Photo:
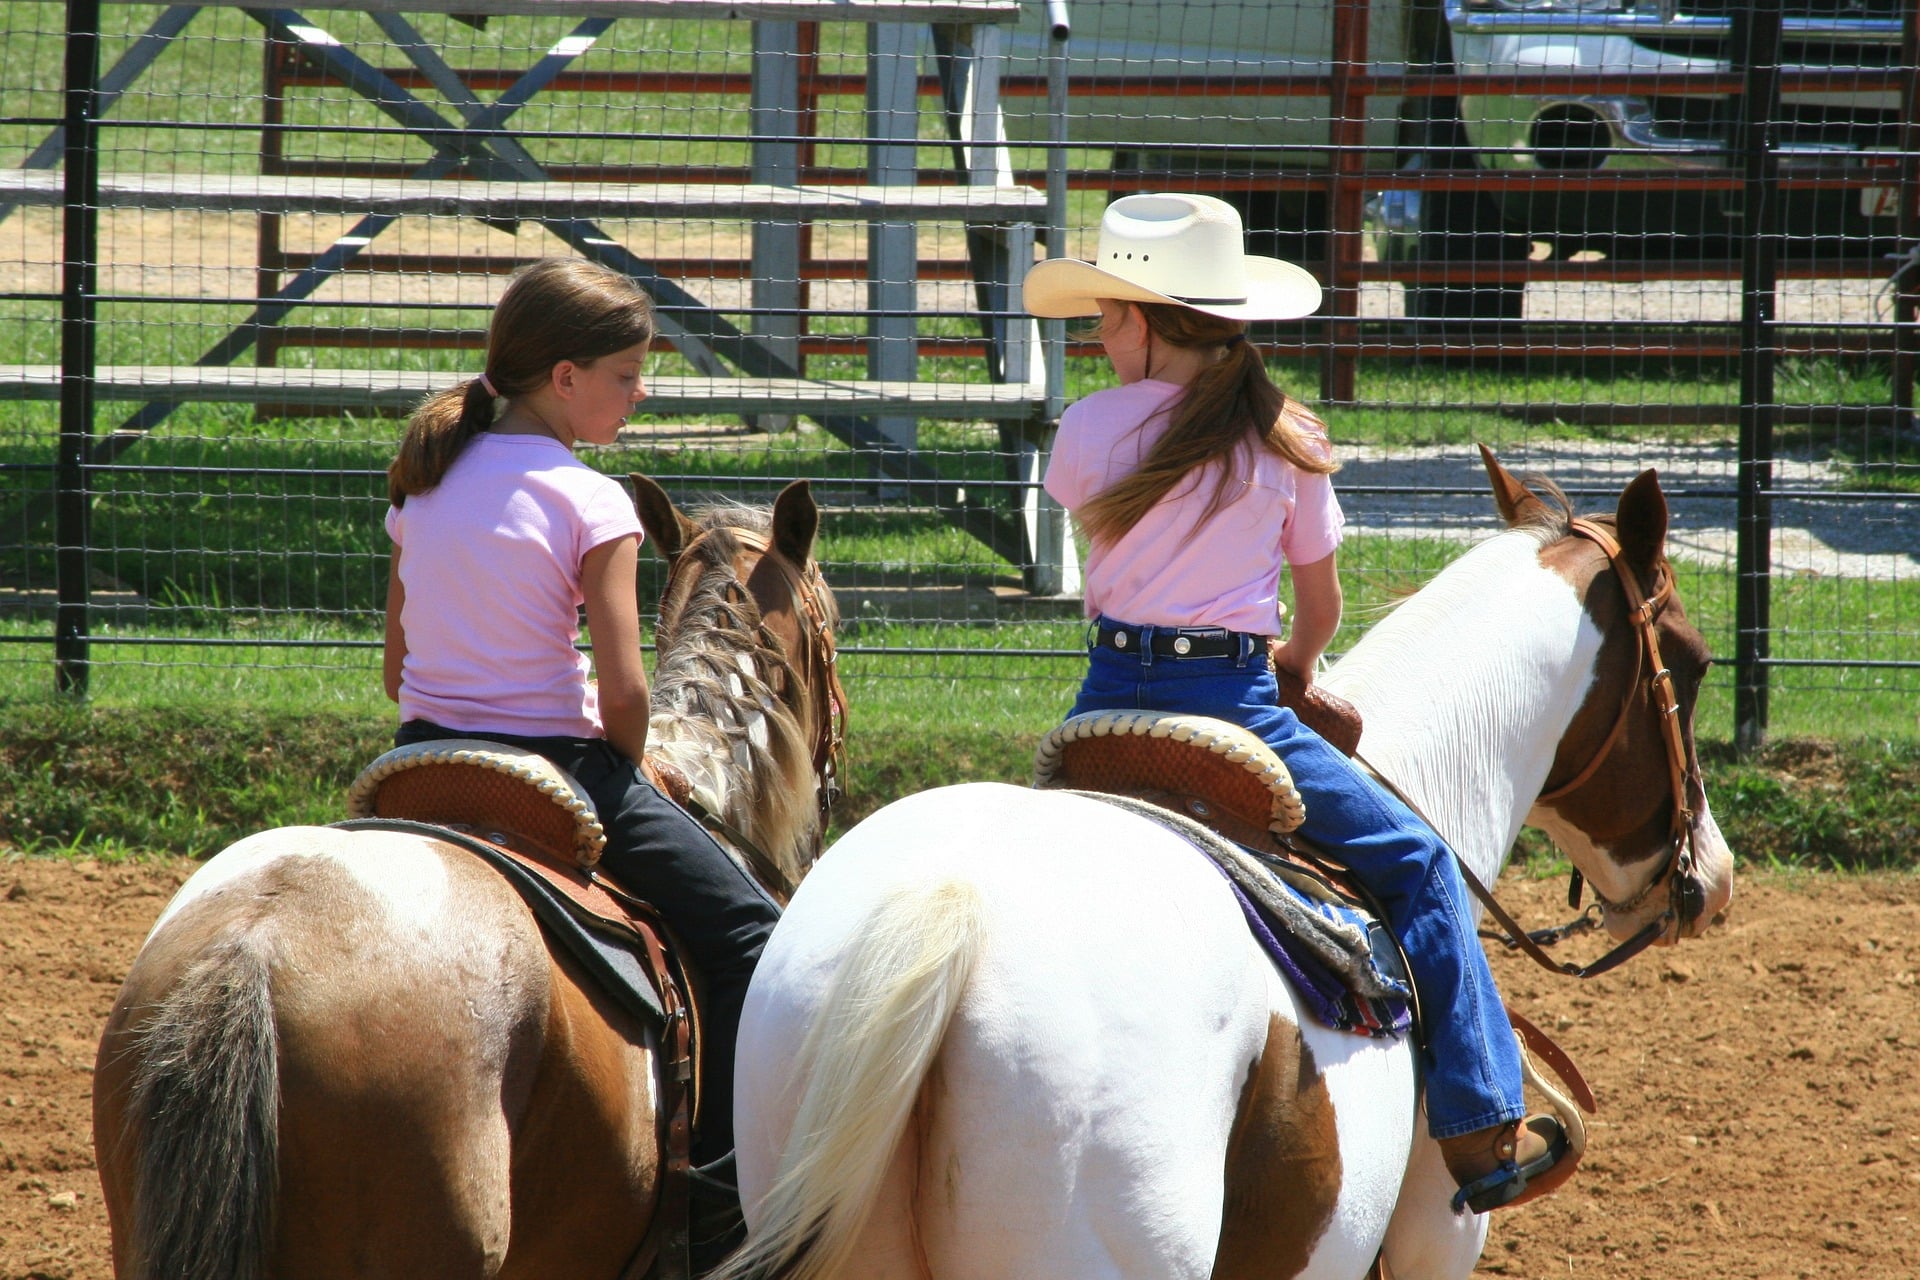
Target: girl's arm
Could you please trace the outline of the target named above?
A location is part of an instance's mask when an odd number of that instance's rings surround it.
[[[650,697],[641,653],[637,590],[638,538],[629,534],[589,550],[582,562],[581,582],[592,648],[601,717],[608,741],[636,765],[644,755],[650,713]]]
[[[391,558],[387,595],[384,640],[383,673],[385,691],[390,700],[399,701],[403,665],[407,650],[401,618],[404,604],[404,590],[399,574],[400,549],[396,547]]]
[[[1276,668],[1290,670],[1306,684],[1312,684],[1318,660],[1338,629],[1343,609],[1343,598],[1337,567],[1337,551],[1309,564],[1288,563],[1294,599],[1293,621],[1285,643],[1275,648],[1272,657]]]

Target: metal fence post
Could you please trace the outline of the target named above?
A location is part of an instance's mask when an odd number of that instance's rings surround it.
[[[1041,422],[1028,424],[1021,462],[1033,486],[1024,492],[1034,554],[1027,573],[1029,591],[1043,595],[1077,594],[1082,588],[1076,547],[1068,514],[1041,487],[1064,402],[1066,323],[1063,319],[1038,321],[1041,349],[1041,375],[1047,391]],[[1067,256],[1067,169],[1068,49],[1072,25],[1067,0],[1049,0],[1047,7],[1048,42],[1045,63],[1047,89],[1046,187],[1047,201],[1045,240],[1047,257]],[[1025,266],[1016,268],[1015,290]]]
[[[1910,76],[1901,104],[1899,190],[1897,223],[1899,242],[1907,251],[1892,275],[1895,322],[1891,401],[1896,411],[1895,440],[1904,432],[1920,437],[1920,401],[1916,400],[1916,381],[1920,379],[1920,337],[1914,330],[1920,319],[1920,76]],[[1909,5],[1903,19],[1900,65],[1907,68],[1920,67],[1920,11]]]
[[[1046,99],[1048,116],[1046,166],[1047,222],[1045,240],[1047,258],[1067,256],[1068,179],[1067,116],[1069,105],[1069,48],[1071,21],[1067,0],[1048,0],[1047,15],[1049,42],[1046,58]],[[1047,396],[1044,413],[1047,423],[1056,425],[1065,405],[1066,321],[1045,319],[1040,323],[1043,345],[1043,365]]]
[[[1357,353],[1360,343],[1359,309],[1365,193],[1366,91],[1353,85],[1357,77],[1370,77],[1368,28],[1370,13],[1369,0],[1336,0],[1332,8],[1332,51],[1330,75],[1328,137],[1333,159],[1327,174],[1328,231],[1326,261],[1326,301],[1322,312],[1326,342],[1321,357],[1321,399],[1338,404],[1357,399]]]
[[[64,110],[63,268],[61,292],[60,428],[57,451],[55,510],[56,588],[55,643],[56,686],[62,693],[85,694],[89,676],[89,458],[92,441],[93,397],[97,329],[95,316],[98,200],[98,78],[100,35],[100,0],[68,0]]]
[[[1734,10],[1734,52],[1744,77],[1739,144],[1744,166],[1740,406],[1739,413],[1735,639],[1735,745],[1743,755],[1763,745],[1767,728],[1770,619],[1773,429],[1776,416],[1774,356],[1779,216],[1775,135],[1779,113],[1779,78],[1782,41],[1781,0],[1756,0]]]

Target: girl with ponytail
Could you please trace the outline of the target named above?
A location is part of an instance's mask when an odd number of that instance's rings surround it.
[[[1525,1115],[1520,1056],[1481,947],[1459,870],[1436,833],[1279,702],[1275,665],[1311,686],[1321,655],[1338,627],[1343,603],[1336,560],[1344,521],[1329,478],[1335,468],[1324,424],[1273,384],[1246,333],[1247,321],[1303,318],[1320,305],[1318,282],[1293,264],[1245,254],[1240,218],[1231,206],[1209,196],[1155,194],[1123,197],[1105,210],[1096,263],[1060,258],[1035,264],[1024,281],[1026,308],[1043,318],[1100,317],[1097,333],[1120,384],[1069,406],[1057,431],[1044,487],[1074,516],[1089,539],[1084,600],[1091,624],[1089,666],[1072,713],[1137,708],[1205,715],[1248,727],[1279,754],[1306,806],[1302,835],[1350,868],[1375,894],[1406,951],[1427,1026],[1424,1099],[1429,1131],[1460,1188],[1452,1207],[1482,1212],[1545,1194],[1571,1172],[1565,1135],[1555,1118]],[[1279,578],[1286,571],[1296,608],[1284,642],[1268,648],[1281,623]]]
[[[711,1170],[700,1191],[723,1202],[699,1206],[707,1236],[695,1240],[695,1258],[711,1262],[729,1241],[739,1213],[725,1159],[732,1152],[732,1047],[748,982],[779,909],[696,822],[654,788],[636,766],[644,754],[651,704],[641,655],[636,575],[642,528],[625,488],[574,457],[575,444],[612,445],[628,414],[646,395],[641,372],[656,330],[650,298],[625,276],[581,260],[549,259],[527,268],[511,281],[492,316],[483,373],[424,402],[413,415],[389,472],[388,531],[393,541],[384,662],[386,691],[401,706],[396,745],[451,738],[484,738],[535,751],[571,774],[591,796],[608,839],[600,863],[622,886],[660,909],[693,964],[705,976],[702,1106],[693,1159]],[[575,649],[583,606],[591,636],[592,660]]]

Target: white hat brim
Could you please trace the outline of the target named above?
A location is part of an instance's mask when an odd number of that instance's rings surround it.
[[[1031,267],[1023,284],[1024,307],[1028,313],[1045,318],[1071,318],[1098,315],[1100,299],[1177,305],[1223,318],[1242,321],[1296,319],[1312,314],[1322,302],[1322,288],[1312,274],[1294,264],[1273,258],[1246,254],[1244,260],[1249,292],[1245,301],[1188,300],[1150,290],[1085,261],[1067,258],[1047,259]]]

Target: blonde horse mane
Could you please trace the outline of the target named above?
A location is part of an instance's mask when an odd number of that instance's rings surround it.
[[[666,601],[656,636],[657,653],[647,754],[672,764],[688,778],[699,801],[766,852],[794,882],[799,879],[816,846],[821,821],[811,749],[802,726],[780,692],[799,690],[803,677],[762,626],[761,610],[734,573],[733,562],[742,545],[729,532],[739,528],[765,538],[772,520],[766,511],[736,503],[702,509],[694,519],[706,536],[686,551],[700,562],[695,581],[683,602],[668,615]]]

